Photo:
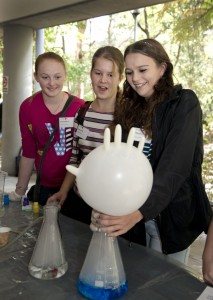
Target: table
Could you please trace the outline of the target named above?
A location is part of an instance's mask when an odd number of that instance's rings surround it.
[[[66,300],[85,299],[77,292],[76,285],[92,235],[88,226],[84,224],[59,214],[59,222],[61,230],[65,253],[69,266],[67,273],[60,278],[53,280],[40,280],[31,276],[28,271],[28,266],[32,253],[41,225],[42,217],[38,218],[34,216],[32,212],[25,212],[21,211],[20,203],[10,203],[9,207],[5,211],[4,217],[1,217],[1,224],[9,226],[17,233],[11,232],[10,243],[5,249],[0,249],[0,299],[9,300]],[[119,243],[124,266],[129,286],[128,292],[120,299],[141,300],[191,300],[197,299],[204,289],[206,285],[190,274],[190,272],[176,264],[165,256],[153,250],[134,244],[131,249],[126,240],[119,238]],[[25,233],[19,238],[18,233],[24,232],[25,229]]]

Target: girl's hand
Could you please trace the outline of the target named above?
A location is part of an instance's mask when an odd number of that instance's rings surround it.
[[[140,221],[143,217],[140,211],[138,210],[130,214],[123,216],[111,216],[100,213],[94,210],[92,211],[91,222],[92,220],[90,227],[92,231],[97,231],[107,233],[109,236],[114,237],[121,235],[125,233],[131,229],[134,225]]]
[[[52,203],[55,202],[60,202],[58,203],[62,206],[64,202],[67,197],[67,193],[62,192],[64,191],[58,190],[60,191],[56,193],[49,197],[47,201],[47,205]]]
[[[203,264],[203,277],[204,281],[208,284],[213,285],[213,257],[212,260],[208,261],[204,261]]]

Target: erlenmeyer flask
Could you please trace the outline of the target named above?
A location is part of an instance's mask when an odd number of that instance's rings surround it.
[[[84,296],[89,299],[98,300],[116,299],[124,295],[128,288],[124,269],[121,257],[118,243],[117,238],[109,237],[105,233],[99,232],[94,232],[91,240],[85,260],[79,276],[78,283],[78,289],[80,293]]]
[[[68,264],[65,258],[58,222],[58,214],[59,208],[58,204],[54,204],[50,205],[46,205],[44,208],[44,219],[38,237],[31,259],[28,267],[30,274],[34,277],[41,279],[51,279],[58,278],[65,274],[68,268]]]

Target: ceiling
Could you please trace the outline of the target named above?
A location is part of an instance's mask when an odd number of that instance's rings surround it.
[[[30,27],[34,29],[39,29],[73,22],[87,19],[100,16],[107,15],[124,11],[132,10],[144,7],[167,2],[171,2],[171,0],[124,0],[50,0],[0,0],[0,30],[5,25],[21,25]]]

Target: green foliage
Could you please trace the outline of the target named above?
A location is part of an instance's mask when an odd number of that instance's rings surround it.
[[[204,126],[204,144],[205,144],[204,148],[205,150],[204,154],[203,167],[203,179],[205,186],[206,184],[206,189],[209,199],[209,200],[213,201],[213,123],[205,123]]]
[[[86,60],[79,61],[77,62],[74,60],[70,60],[68,64],[68,75],[68,80],[70,84],[70,90],[71,90],[73,94],[78,94],[78,92],[77,87],[79,83],[83,83],[87,85],[89,80],[89,72],[88,72],[90,67],[88,61]],[[86,95],[84,96],[85,100],[89,100],[90,99],[86,99]]]
[[[162,12],[162,17],[165,13],[169,13],[174,16],[175,15],[173,31],[173,37],[176,42],[181,40],[187,42],[188,40],[195,39],[202,37],[206,30],[213,30],[213,2],[209,0],[186,0],[182,1],[178,0],[180,1],[175,1],[171,3],[166,3]]]
[[[213,201],[213,150],[212,150],[205,154],[203,164],[203,180],[206,187],[206,191],[209,199],[211,201]]]
[[[81,22],[71,24],[67,24],[48,28],[45,29],[45,51],[53,51],[57,53],[62,56],[65,61],[67,70],[67,78],[68,86],[72,94],[78,94],[78,87],[81,82],[85,83],[88,79],[88,66],[89,62],[88,58],[82,59],[85,55],[84,51],[82,51],[80,44],[84,38],[84,32],[86,28],[86,20]]]

